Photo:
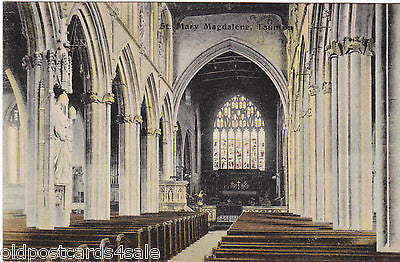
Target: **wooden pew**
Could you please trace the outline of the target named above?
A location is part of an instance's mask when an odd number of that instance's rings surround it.
[[[26,244],[30,247],[48,248],[57,247],[61,244],[65,247],[72,247],[85,246],[89,248],[107,244],[111,248],[115,249],[120,245],[133,248],[140,247],[143,249],[146,243],[149,249],[153,247],[160,249],[161,259],[165,260],[170,258],[181,250],[195,241],[208,231],[207,213],[179,212],[162,212],[155,214],[146,214],[139,216],[120,216],[112,215],[110,220],[94,220],[86,221],[82,220],[82,216],[76,215],[71,216],[71,226],[67,228],[59,228],[52,230],[40,230],[24,227],[25,221],[22,219],[13,219],[5,221],[7,225],[4,229],[4,247],[11,247],[12,244],[19,245]]]
[[[229,229],[226,236],[223,236],[217,247],[213,251],[212,255],[204,259],[208,261],[325,261],[391,261],[400,260],[400,254],[376,253],[376,237],[374,232],[368,231],[333,230],[331,224],[327,223],[317,223],[313,222],[308,218],[303,218],[289,213],[277,214],[249,212],[244,212],[233,225]]]

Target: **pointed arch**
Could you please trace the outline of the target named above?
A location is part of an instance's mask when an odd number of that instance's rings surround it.
[[[150,130],[153,130],[158,128],[158,121],[157,121],[159,114],[159,110],[158,105],[159,107],[157,96],[158,98],[157,91],[157,90],[153,74],[151,73],[149,77],[147,79],[145,83],[145,87],[144,89],[142,101],[144,101],[145,102],[148,124],[147,128]]]
[[[102,16],[97,3],[91,2],[86,3],[81,3],[75,4],[66,20],[67,20],[66,24],[69,25],[73,17],[77,16],[82,26],[87,44],[88,53],[92,84],[91,90],[86,90],[97,93],[101,97],[107,93],[111,93],[112,71],[110,49],[107,40],[106,32]],[[97,39],[97,41],[91,41],[91,39]]]
[[[121,51],[118,61],[116,65],[119,69],[121,74],[121,80],[124,87],[125,100],[126,110],[126,114],[136,115],[140,114],[140,99],[138,102],[137,98],[139,97],[139,85],[138,78],[135,61],[131,48],[130,44],[127,44]]]
[[[282,102],[284,108],[285,116],[287,111],[287,100],[288,102],[286,91],[287,80],[281,71],[266,57],[246,44],[237,39],[229,38],[221,42],[220,42],[209,48],[192,61],[182,74],[177,78],[173,85],[174,86],[175,94],[173,102],[174,108],[174,122],[176,122],[179,108],[180,102],[185,90],[192,79],[201,68],[214,58],[226,52],[231,51],[241,55],[245,57],[257,65],[266,73],[273,83],[276,88]]]

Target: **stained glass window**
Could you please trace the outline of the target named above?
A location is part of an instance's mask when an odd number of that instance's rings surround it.
[[[264,121],[261,114],[253,103],[243,96],[237,95],[225,103],[218,112],[214,123],[213,142],[213,169],[256,169],[265,170],[265,140]]]
[[[254,128],[251,133],[251,169],[256,169],[257,167],[257,158],[258,154],[257,149],[257,132]]]
[[[214,129],[213,136],[213,169],[218,169],[219,165],[219,133],[217,129]]]
[[[249,169],[250,167],[250,134],[248,129],[245,129],[243,133],[243,169]]]
[[[259,158],[259,168],[260,170],[264,170],[265,168],[265,131],[261,129],[258,134],[259,140],[258,146],[259,152],[258,156]]]
[[[235,142],[236,148],[236,157],[235,161],[236,165],[236,169],[242,169],[242,136],[242,132],[237,130],[235,134],[236,140],[236,144]]]
[[[226,169],[227,167],[227,133],[226,129],[222,129],[221,134],[221,143],[220,147],[221,153],[221,163],[220,168],[222,169]]]
[[[233,128],[228,131],[228,169],[234,169],[235,167],[235,140]]]

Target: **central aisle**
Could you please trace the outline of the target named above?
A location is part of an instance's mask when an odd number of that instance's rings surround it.
[[[226,235],[227,230],[218,230],[216,231],[211,231],[207,234],[177,255],[170,260],[172,262],[198,262],[203,261],[205,256],[211,255],[213,248],[217,247],[218,241],[221,240],[222,236]]]

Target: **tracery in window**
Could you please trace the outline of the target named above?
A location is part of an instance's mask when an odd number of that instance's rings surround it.
[[[264,121],[260,113],[252,102],[243,96],[237,95],[225,103],[222,108],[218,111],[216,119],[214,123],[213,140],[213,169],[256,169],[265,170],[265,140]]]
[[[18,184],[23,183],[23,178],[21,172],[22,156],[21,152],[22,146],[22,137],[20,134],[20,122],[18,109],[16,104],[9,115],[8,119],[8,137],[7,141],[8,145],[8,153],[7,151],[8,159],[8,184]]]

